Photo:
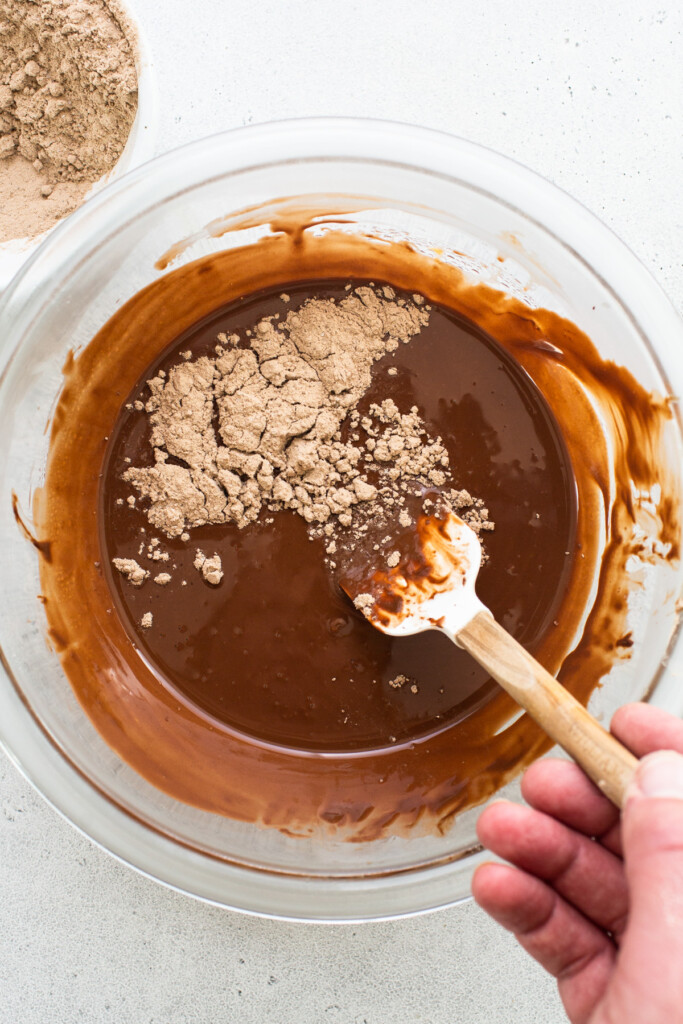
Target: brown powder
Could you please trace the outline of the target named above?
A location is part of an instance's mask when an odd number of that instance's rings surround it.
[[[375,604],[375,599],[370,593],[361,593],[355,597],[353,602],[356,608],[364,613],[371,611]]]
[[[364,461],[366,465],[373,464],[380,485],[372,509],[363,510],[371,514],[375,529],[395,520],[405,529],[414,521],[404,506],[408,495],[417,496],[427,488],[433,494],[424,498],[422,511],[457,511],[476,533],[495,528],[482,501],[473,497],[467,490],[452,488],[449,455],[440,437],[430,438],[416,406],[402,414],[393,400],[387,399],[378,404],[370,405],[369,416],[361,417],[356,409],[350,415],[351,428],[361,428],[366,435]],[[392,542],[391,532],[374,544],[375,551]],[[396,553],[387,551],[388,559],[393,560]]]
[[[137,110],[137,82],[134,53],[115,3],[102,0],[0,0],[0,242],[41,233],[80,204],[91,185],[112,169],[124,149]]]
[[[216,553],[211,557],[207,557],[204,552],[198,549],[194,561],[194,566],[201,574],[205,581],[212,585],[217,586],[223,577],[222,565],[220,556]]]
[[[275,316],[264,318],[249,331],[247,344],[236,335],[219,334],[216,355],[193,359],[190,351],[181,352],[181,361],[148,381],[150,396],[144,403],[138,398],[126,407],[148,414],[155,465],[129,468],[122,474],[145,502],[148,522],[168,536],[189,540],[188,530],[208,524],[233,523],[243,529],[263,511],[294,510],[306,520],[312,537],[324,537],[327,565],[335,570],[331,555],[346,559],[360,537],[391,566],[399,561],[393,540],[396,523],[407,529],[422,509],[457,510],[477,532],[492,528],[484,504],[465,491],[453,489],[448,453],[440,438],[430,436],[416,406],[402,413],[391,398],[370,406],[365,416],[356,407],[370,385],[373,363],[415,337],[428,322],[430,309],[423,301],[399,299],[390,287],[359,286],[340,300],[311,298],[281,321]],[[197,550],[194,566],[208,583],[217,586],[223,576],[220,558]],[[163,557],[155,537],[147,547],[147,558]],[[132,493],[127,500],[132,508],[138,498]]]
[[[89,183],[63,182],[55,187],[46,185],[44,173],[40,172],[23,156],[13,155],[0,163],[0,243],[15,238],[28,238],[41,233],[69,214],[82,203],[90,187]],[[48,189],[47,194],[43,194],[44,187]]]
[[[112,560],[115,568],[134,586],[141,586],[149,575],[149,572],[139,565],[136,560],[127,558],[115,558]]]
[[[412,694],[416,694],[420,691],[418,687],[413,681],[412,684],[410,678],[403,674],[399,674],[389,681],[389,686],[394,689],[400,689],[410,682],[409,690]]]
[[[399,674],[395,677],[389,681],[389,685],[393,688],[397,689],[401,688],[404,684],[408,682],[408,677],[403,674]]]
[[[310,523],[324,524],[335,517],[342,526],[351,525],[353,505],[374,500],[377,491],[358,468],[363,454],[358,446],[341,440],[340,426],[370,385],[372,363],[412,338],[428,320],[428,310],[412,305],[399,306],[390,287],[379,292],[360,286],[340,301],[311,299],[299,311],[291,311],[281,324],[269,317],[256,324],[249,348],[238,347],[238,336],[222,336],[216,357],[184,362],[148,381],[152,396],[147,402],[156,466],[144,468],[132,467],[123,475],[149,503],[148,521],[173,538],[187,529],[210,523],[233,522],[242,527],[255,520],[265,502],[271,510],[293,508]],[[220,445],[213,427],[214,405],[217,410]],[[169,455],[185,465],[168,462]]]

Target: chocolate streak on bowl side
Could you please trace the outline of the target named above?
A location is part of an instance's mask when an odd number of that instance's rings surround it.
[[[575,537],[564,592],[553,616],[558,623],[536,639],[535,656],[584,702],[616,659],[629,655],[623,646],[629,586],[625,569],[629,556],[678,558],[680,537],[678,465],[668,458],[666,426],[672,415],[666,400],[647,394],[627,370],[602,360],[589,338],[572,323],[546,310],[537,310],[485,285],[471,285],[457,269],[404,245],[333,231],[316,237],[305,230],[306,217],[253,245],[205,257],[166,275],[129,299],[66,370],[64,386],[54,417],[45,486],[35,497],[34,512],[38,538],[51,542],[52,561],[40,565],[51,639],[82,705],[107,742],[153,784],[183,801],[235,818],[282,828],[292,834],[313,834],[332,827],[337,836],[358,840],[446,827],[449,817],[489,796],[551,745],[542,732],[525,715],[508,725],[518,709],[502,691],[447,727],[382,749],[328,752],[279,748],[236,731],[163,682],[150,667],[116,609],[97,526],[100,483],[109,438],[114,432],[119,411],[140,377],[164,349],[204,318],[247,294],[317,279],[387,281],[399,289],[420,292],[497,341],[530,377],[552,408],[571,459],[577,498]],[[666,547],[660,556],[632,541],[632,527],[637,522]],[[645,493],[658,483],[663,496],[654,514],[633,500],[632,484]],[[611,462],[594,402],[600,410],[614,450]],[[419,338],[401,353],[419,359]],[[495,497],[484,494],[496,519]],[[197,546],[212,547],[195,531]]]

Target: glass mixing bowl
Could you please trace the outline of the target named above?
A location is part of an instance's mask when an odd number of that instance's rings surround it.
[[[61,370],[69,349],[81,349],[119,306],[161,273],[154,263],[180,239],[191,238],[180,261],[257,238],[255,227],[215,238],[202,227],[241,209],[290,196],[305,196],[334,209],[336,195],[362,197],[363,213],[349,216],[349,230],[374,230],[438,252],[474,278],[566,315],[590,335],[602,355],[628,367],[645,387],[674,395],[683,393],[683,332],[681,322],[660,289],[627,248],[577,202],[518,164],[463,140],[406,125],[356,120],[302,120],[251,127],[206,139],[164,156],[112,183],[56,229],[11,284],[1,300],[0,471],[0,637],[5,673],[0,681],[0,739],[14,762],[52,805],[103,848],[155,879],[196,897],[251,913],[299,920],[348,921],[396,917],[452,904],[468,897],[471,874],[481,858],[474,831],[477,808],[461,815],[447,834],[352,843],[299,838],[199,811],[163,795],[130,769],[103,741],[81,709],[47,639],[35,550],[19,529],[12,512],[12,492],[30,521],[32,493],[44,478],[50,420],[62,383]],[[595,694],[590,708],[606,723],[616,706],[649,693],[651,701],[679,714],[683,711],[683,653],[676,639],[681,566],[650,574],[635,610],[648,637]],[[672,427],[674,458],[680,458],[681,423],[675,418]],[[519,800],[518,783],[512,783],[503,795]]]

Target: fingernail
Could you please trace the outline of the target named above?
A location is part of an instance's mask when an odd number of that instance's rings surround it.
[[[666,798],[683,800],[683,756],[671,751],[658,751],[643,758],[640,762],[628,791],[627,798]]]

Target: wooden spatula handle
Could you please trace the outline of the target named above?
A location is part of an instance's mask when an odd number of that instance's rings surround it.
[[[592,717],[586,709],[486,612],[479,612],[454,638],[456,643],[471,654],[491,675],[577,763],[615,805],[623,807],[626,790],[638,763],[636,758]]]

